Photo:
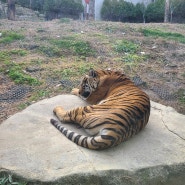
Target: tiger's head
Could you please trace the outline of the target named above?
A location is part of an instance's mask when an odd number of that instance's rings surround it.
[[[113,71],[109,69],[107,70],[95,70],[91,69],[89,72],[89,74],[84,77],[80,85],[79,90],[79,96],[86,101],[91,104],[96,104],[100,102],[108,96],[113,90],[121,88],[126,84],[130,83],[134,84],[120,71]]]
[[[84,75],[86,76],[82,79],[82,81],[80,85],[79,91],[79,95],[84,99],[87,99],[92,93],[93,92],[97,89],[100,79],[98,73],[98,72],[92,69],[90,70],[88,75]]]

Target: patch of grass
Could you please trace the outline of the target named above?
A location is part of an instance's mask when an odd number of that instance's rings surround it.
[[[59,57],[63,55],[62,51],[57,47],[55,46],[40,46],[39,49],[39,51],[46,55],[46,56],[51,57],[55,57],[53,56]]]
[[[50,93],[50,91],[43,89],[44,90],[39,90],[38,95],[38,97],[42,98],[43,97],[48,97]]]
[[[127,54],[122,57],[123,61],[127,63],[130,62],[140,62],[144,60],[144,56],[140,56],[136,54],[131,54],[129,53]]]
[[[94,56],[95,52],[95,51],[90,45],[90,43],[82,40],[76,40],[76,38],[72,36],[68,36],[70,37],[66,37],[59,39],[50,39],[49,41],[49,45],[47,46],[41,46],[39,47],[39,51],[40,51],[46,55],[50,57],[59,56],[57,57],[64,56],[75,55],[85,57],[90,56]]]
[[[106,39],[108,39],[108,36],[104,34],[100,33],[89,33],[89,37],[97,38],[103,40],[104,41]],[[109,42],[106,40],[106,41],[108,44]]]
[[[79,75],[83,75],[87,74],[88,71],[92,68],[94,68],[94,64],[88,63],[90,64],[82,64],[78,65],[78,70],[77,68]]]
[[[50,77],[54,77],[52,78],[59,81],[62,79],[71,80],[73,81],[78,79],[78,80],[82,79],[80,78],[85,75],[89,70],[90,69],[94,67],[94,64],[90,62],[88,63],[84,61],[77,61],[73,63],[66,62],[66,64],[59,69],[55,70],[54,69],[50,75]]]
[[[113,33],[118,30],[117,29],[117,28],[113,26],[106,26],[104,29],[105,32],[109,33]]]
[[[151,36],[156,37],[160,37],[172,40],[175,40],[182,43],[185,43],[185,36],[179,33],[168,32],[164,32],[160,30],[154,29],[150,29],[144,28],[146,29],[141,29],[141,32],[145,35],[143,36],[148,36],[146,37]]]
[[[8,52],[4,51],[0,51],[0,64],[2,64],[2,62],[5,62],[10,60],[10,55],[8,55]]]
[[[34,85],[38,85],[42,83],[40,82],[38,82],[40,81],[24,73],[22,67],[19,65],[14,63],[10,64],[10,62],[8,65],[8,69],[7,73],[10,78],[15,82],[18,84],[23,84]]]
[[[39,59],[31,59],[31,64],[41,65],[44,61],[38,58]]]
[[[2,177],[0,177],[0,185],[25,185],[28,183],[24,182],[17,182],[17,180],[15,181],[12,176],[13,175],[5,175]]]
[[[68,18],[61,18],[60,21],[60,23],[70,23],[70,19]]]
[[[26,56],[27,52],[26,50],[18,49],[12,49],[14,50],[4,51],[0,51],[0,60],[1,62],[6,61],[11,59],[11,57],[9,57],[13,55],[22,56]]]
[[[40,84],[40,83],[37,79],[33,78],[30,76],[24,73],[21,64],[12,63],[10,62],[12,54],[13,55],[24,56],[28,53],[24,50],[18,49],[13,49],[15,50],[5,51],[0,51],[0,59],[1,63],[0,64],[1,69],[0,71],[2,72],[6,71],[8,76],[15,82],[19,84],[23,84],[36,85]]]
[[[180,103],[185,105],[185,89],[179,89],[177,93],[178,99]]]
[[[22,56],[26,56],[27,55],[27,51],[26,50],[18,49],[12,49],[14,50],[10,50],[8,53],[12,55]]]
[[[18,105],[18,109],[21,110],[22,110],[29,106],[31,104],[27,102],[26,103],[22,103]]]
[[[119,42],[118,40],[114,46],[114,50],[119,53],[125,52],[126,53],[133,53],[137,52],[137,51],[139,48],[140,47],[136,44],[130,41],[124,40],[119,40]]]
[[[0,72],[7,71],[9,68],[10,62],[12,58],[12,56],[16,55],[19,56],[24,56],[28,53],[27,52],[26,50],[19,49],[15,49],[13,50],[8,50],[10,51],[4,50],[6,51],[0,51]]]
[[[78,42],[74,43],[72,47],[74,51],[77,55],[86,56],[92,56],[94,54],[94,50],[93,50],[88,42],[80,41],[76,41]]]
[[[29,102],[37,101],[44,98],[48,98],[51,92],[52,91],[44,89],[40,89],[38,90],[37,90],[33,93],[29,99]]]
[[[75,72],[73,68],[67,68],[63,70],[62,70],[61,74],[62,78],[67,78],[71,76],[75,75]]]
[[[47,31],[46,30],[42,28],[38,28],[37,31],[38,33],[42,33]]]
[[[90,45],[89,42],[84,41],[80,40],[75,40],[75,38],[73,37],[66,37],[68,38],[63,38],[59,40],[51,40],[51,44],[52,43],[59,48],[62,49],[70,50],[71,54],[74,54],[82,56],[92,56],[96,53],[95,52]]]
[[[25,37],[21,34],[15,33],[17,32],[9,31],[5,31],[7,32],[2,32],[2,36],[0,38],[0,43],[7,44],[8,44],[17,40],[20,40],[24,38]]]
[[[75,37],[70,36],[68,37],[64,37],[60,39],[55,40],[57,39],[50,40],[51,43],[54,44],[60,48],[69,49],[73,46],[76,41],[75,42]]]

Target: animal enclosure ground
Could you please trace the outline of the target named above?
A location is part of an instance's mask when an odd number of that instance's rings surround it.
[[[91,68],[100,68],[104,69],[109,68],[117,70],[122,70],[140,87],[149,94],[151,100],[173,107],[180,113],[185,114],[185,24],[137,24],[114,22],[76,21],[68,19],[55,20],[44,22],[16,21],[1,20],[0,25],[0,123],[11,115],[23,109],[29,105],[41,99],[52,97],[58,94],[69,93],[72,88],[78,85],[82,76]]]

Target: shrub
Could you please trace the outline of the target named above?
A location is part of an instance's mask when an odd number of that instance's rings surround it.
[[[163,22],[164,20],[164,10],[165,4],[164,0],[157,0],[153,3],[151,3],[147,6],[146,13],[146,22]]]
[[[106,20],[116,21],[129,22],[134,22],[135,20],[135,7],[132,3],[124,1],[125,0],[105,0],[102,7],[101,14],[103,19]]]
[[[171,14],[171,19],[172,23],[174,19],[175,22],[185,22],[185,10],[184,12],[185,8],[185,1],[183,0],[177,0],[179,1],[174,0],[170,2],[170,6],[171,10],[170,8],[172,15]]]
[[[146,7],[144,4],[145,3],[137,3],[135,7],[136,22],[145,22]]]
[[[164,14],[165,0],[155,0],[155,2],[151,3],[147,6],[143,3],[139,3],[135,5],[133,3],[125,1],[126,0],[104,0],[104,2],[101,11],[101,15],[104,20],[116,21],[129,22],[163,22],[164,20]],[[185,17],[185,13],[184,9],[185,7],[185,3],[183,0],[179,0],[180,4],[175,2],[176,7],[176,11],[178,8],[178,10],[175,15],[178,17],[183,16]]]
[[[104,20],[113,20],[114,14],[115,10],[114,12],[115,5],[116,7],[117,2],[116,0],[114,1],[108,0],[104,0],[103,5],[101,11],[101,15]]]
[[[59,18],[66,17],[71,17],[75,18],[76,17],[78,18],[80,13],[83,12],[83,6],[81,1],[79,0],[78,1],[72,0],[52,0],[54,1],[49,0],[45,0],[43,8],[46,14],[47,19]]]

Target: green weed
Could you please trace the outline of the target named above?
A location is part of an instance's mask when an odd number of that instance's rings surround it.
[[[92,68],[94,68],[94,65],[90,63],[91,64],[82,64],[78,65],[78,70],[77,68],[79,75],[81,75],[87,74],[87,72]]]
[[[160,30],[154,29],[149,29],[145,28],[147,29],[141,29],[141,32],[145,35],[143,36],[148,36],[146,37],[151,36],[156,37],[160,37],[172,40],[175,40],[182,43],[185,43],[185,36],[179,33],[168,32],[164,32]]]
[[[25,56],[27,53],[27,51],[25,50],[17,49],[13,49],[15,50],[4,51],[0,51],[0,72],[7,71],[9,68],[11,57],[15,55],[21,56]]]
[[[52,43],[59,47],[60,48],[67,49],[71,49],[73,46],[75,42],[74,39],[76,38],[70,37],[69,38],[65,38],[58,40],[51,40],[51,44]]]
[[[11,31],[5,31],[7,32],[2,32],[2,36],[0,38],[0,43],[7,44],[8,44],[17,40],[20,40],[24,38],[24,36],[15,32]]]
[[[178,99],[180,103],[185,104],[185,90],[183,89],[179,89],[177,93]]]
[[[60,23],[70,23],[70,19],[68,18],[61,18],[60,21]]]
[[[62,70],[61,74],[62,78],[67,78],[74,75],[75,73],[75,71],[71,68],[67,68],[63,70]]]
[[[10,59],[10,55],[9,57],[8,52],[4,51],[0,51],[0,64],[3,62],[9,61]]]
[[[26,50],[18,49],[12,49],[14,50],[4,51],[0,51],[0,60],[1,62],[10,60],[12,55],[23,56],[24,56],[28,53],[27,52]]]
[[[117,28],[113,26],[108,26],[104,28],[104,31],[108,33],[115,33],[117,30]]]
[[[27,51],[26,50],[18,49],[13,49],[14,50],[10,50],[8,53],[11,55],[25,56],[27,55]]]
[[[44,98],[48,98],[51,92],[52,91],[44,89],[40,89],[35,91],[34,92],[29,99],[29,102],[37,101]]]
[[[22,84],[37,85],[42,84],[39,82],[40,81],[24,73],[22,67],[20,65],[13,63],[14,64],[9,64],[8,66],[9,70],[7,72],[8,76],[15,82],[18,84]]]
[[[44,90],[39,90],[38,95],[38,97],[42,98],[43,97],[48,97],[50,93],[48,90],[42,89]]]
[[[80,41],[76,41],[78,42],[74,43],[72,47],[73,47],[74,52],[78,55],[86,56],[90,56],[94,54],[94,52],[91,47],[89,43],[88,42]]]
[[[21,110],[22,110],[29,106],[31,104],[27,102],[28,103],[22,103],[18,105],[18,109]]]
[[[76,38],[70,37],[66,37],[68,38],[64,38],[59,40],[52,40],[51,43],[55,44],[58,48],[63,49],[64,49],[68,50],[68,54],[70,52],[71,54],[75,54],[81,56],[91,56],[95,54],[95,52],[91,47],[89,43],[85,41],[79,41],[74,39]]]
[[[142,56],[140,56],[136,54],[127,54],[122,57],[123,61],[127,63],[128,62],[139,62],[144,60],[144,57]]]
[[[46,30],[42,28],[38,28],[37,31],[38,33],[42,33],[47,31]]]
[[[25,185],[28,183],[24,182],[17,182],[13,180],[12,175],[5,175],[2,177],[0,177],[0,185]]]
[[[115,51],[119,53],[125,52],[126,53],[135,53],[138,49],[140,47],[136,44],[130,41],[124,40],[120,40],[119,42],[118,40],[114,46]]]
[[[79,41],[74,38],[76,37],[74,37],[68,36],[70,37],[65,37],[61,39],[55,40],[57,39],[51,39],[50,41],[50,45],[48,46],[40,46],[39,49],[40,51],[50,57],[68,55],[73,55],[84,56],[84,57],[88,56],[92,56],[96,53],[95,52],[92,48],[88,42],[84,41]]]
[[[52,57],[57,56],[55,57],[59,56],[58,57],[62,56],[63,53],[62,52],[58,47],[54,46],[40,46],[39,49],[39,51],[43,53],[44,54],[49,57]]]
[[[1,72],[6,71],[7,71],[8,76],[17,83],[24,84],[24,83],[29,84],[36,84],[38,83],[36,79],[33,78],[28,75],[24,74],[20,65],[14,63],[10,63],[11,57],[13,55],[17,55],[22,56],[26,55],[27,52],[24,50],[12,50],[8,51],[0,51],[0,61],[3,63],[0,63],[1,65]]]
[[[39,59],[31,59],[31,62],[32,64],[41,65],[44,61],[38,58]]]

